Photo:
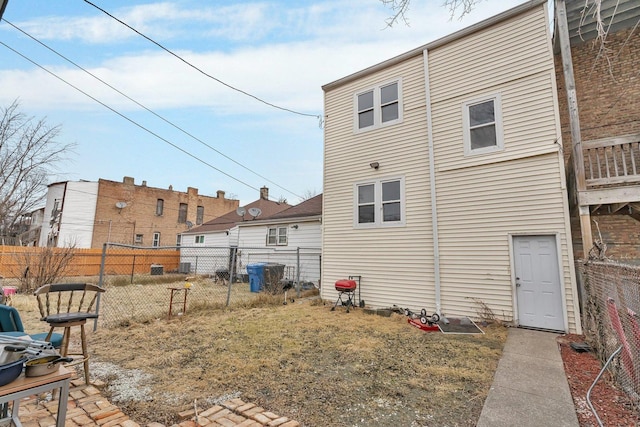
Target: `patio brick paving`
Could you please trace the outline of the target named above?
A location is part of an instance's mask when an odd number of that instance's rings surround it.
[[[68,405],[65,423],[65,427],[168,427],[160,423],[149,423],[143,426],[132,420],[116,406],[109,402],[95,385],[100,385],[99,381],[91,385],[86,385],[82,379],[75,378],[71,382]],[[200,426],[213,427],[299,427],[299,423],[286,417],[279,416],[263,408],[236,398],[199,412],[197,416],[194,409],[178,413],[181,422],[170,427],[196,427]],[[55,415],[57,411],[57,400],[42,400],[37,396],[32,396],[21,401],[19,412],[19,418],[24,427],[55,427]]]

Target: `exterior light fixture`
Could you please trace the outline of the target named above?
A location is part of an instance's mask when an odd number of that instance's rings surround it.
[[[379,169],[379,162],[373,162],[369,164],[371,168],[375,169],[375,170]]]

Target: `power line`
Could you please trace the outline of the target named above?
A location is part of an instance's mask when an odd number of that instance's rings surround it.
[[[88,0],[83,0],[88,4],[92,6],[131,30],[176,58],[195,70],[209,78],[231,89],[254,99],[264,104],[277,109],[299,115],[318,118],[320,126],[322,123],[322,115],[305,113],[279,106],[264,100],[239,88],[233,86],[213,76],[194,65],[161,44],[147,36],[123,21],[108,12],[95,4]]]
[[[248,171],[289,193],[301,199],[303,198],[290,190],[278,184],[255,171],[247,167],[208,144],[179,126],[175,124],[129,96],[81,66],[67,57],[12,23],[3,18],[3,20],[8,24],[47,49],[92,77],[110,88],[116,92],[155,116],[176,129],[229,160]]]
[[[0,45],[2,45],[16,54],[44,71],[64,83],[121,117],[129,122],[173,147],[199,162],[240,183],[251,189],[259,191],[259,189],[227,173],[194,155],[163,137],[140,124],[134,120],[123,114],[69,82],[54,73],[6,44],[0,40]]]

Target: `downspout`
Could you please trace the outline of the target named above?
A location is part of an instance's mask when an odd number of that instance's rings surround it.
[[[441,316],[441,290],[439,252],[438,224],[436,198],[435,164],[434,155],[434,148],[432,122],[432,116],[430,90],[429,68],[428,59],[428,51],[426,48],[423,53],[425,84],[426,112],[428,145],[429,167],[430,193],[431,199],[432,228],[433,248],[434,277],[436,312]]]

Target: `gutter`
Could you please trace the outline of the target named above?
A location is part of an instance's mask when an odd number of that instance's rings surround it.
[[[431,202],[432,228],[434,268],[434,278],[436,313],[441,316],[441,289],[439,248],[438,225],[436,194],[435,164],[434,153],[433,129],[430,88],[428,49],[424,48],[423,53],[425,84],[426,111],[429,167],[430,194]]]

